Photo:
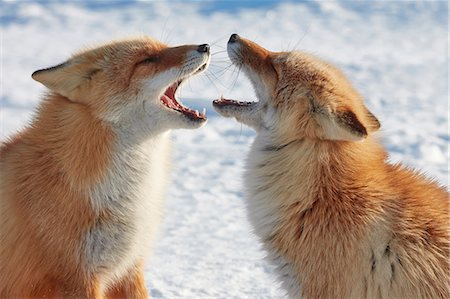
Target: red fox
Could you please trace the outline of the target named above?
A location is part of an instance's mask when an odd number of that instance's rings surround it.
[[[255,88],[258,102],[241,102],[233,100],[220,99],[213,102],[215,109],[224,117],[232,117],[256,130],[257,135],[248,155],[244,183],[248,217],[268,254],[268,258],[275,266],[283,286],[291,298],[450,298],[449,283],[449,195],[446,189],[419,173],[398,164],[388,164],[386,152],[374,136],[381,124],[365,105],[361,97],[337,68],[311,55],[300,52],[270,52],[253,42],[233,34],[230,38],[227,49],[231,61],[243,70]]]
[[[34,72],[32,78],[46,86],[50,90],[40,105],[30,126],[9,139],[0,147],[0,298],[145,298],[149,295],[144,281],[143,264],[151,249],[160,220],[169,164],[168,131],[177,128],[197,128],[206,123],[206,114],[185,107],[175,96],[178,87],[191,76],[207,68],[210,58],[209,44],[169,47],[149,37],[140,37],[111,43],[92,49],[82,51],[60,65]]]

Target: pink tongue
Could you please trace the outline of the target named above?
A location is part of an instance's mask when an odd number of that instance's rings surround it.
[[[166,95],[167,93],[163,95],[162,98],[165,104],[166,102],[167,106],[173,109],[177,109],[181,108],[177,105],[176,104],[170,97]]]
[[[200,115],[198,112],[183,106],[175,100],[175,93],[176,89],[174,84],[166,90],[165,94],[162,95],[161,99],[164,103],[164,104],[170,108],[175,110],[180,111],[185,114],[188,114],[199,119]]]
[[[166,91],[165,95],[172,99],[176,98],[175,97],[175,92],[176,88],[175,90],[174,86],[170,86],[172,87],[169,87]]]

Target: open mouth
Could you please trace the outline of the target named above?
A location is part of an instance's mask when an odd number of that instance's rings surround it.
[[[238,101],[229,99],[221,98],[220,99],[214,100],[213,103],[214,105],[219,106],[232,106],[243,107],[247,107],[252,105],[256,103],[256,102]]]
[[[185,106],[179,101],[177,100],[175,96],[177,89],[183,80],[179,80],[174,83],[167,88],[165,92],[161,97],[160,100],[164,106],[168,108],[176,111],[184,115],[192,120],[206,120],[206,111],[205,107],[201,113],[197,110],[191,109]],[[201,71],[206,68],[206,64],[199,68],[196,73]]]
[[[196,74],[197,74],[203,71],[207,68],[207,63],[206,63],[202,65],[193,73]]]

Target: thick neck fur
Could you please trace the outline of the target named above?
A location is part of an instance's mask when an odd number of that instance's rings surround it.
[[[110,164],[116,137],[115,133],[109,125],[93,115],[89,107],[82,104],[73,102],[62,96],[50,93],[41,104],[31,128],[26,131],[24,138],[33,146],[34,150],[52,158],[55,171],[63,172],[73,188],[79,190],[88,188],[104,179],[105,170]]]
[[[383,164],[386,157],[385,151],[372,137],[360,142],[328,141],[305,139],[294,140],[281,144],[274,143],[273,139],[263,133],[258,135],[253,146],[249,161],[249,166],[254,172],[261,186],[269,187],[280,205],[301,204],[307,208],[314,200],[321,199],[329,193],[331,194],[340,190],[357,187],[358,181],[363,182],[378,179],[380,172],[370,166]],[[294,194],[285,189],[287,180],[292,184],[292,190],[302,190],[302,194]],[[273,180],[283,180],[283,190],[277,190]],[[271,183],[269,185],[262,183],[263,180]]]
[[[292,298],[332,298],[393,298],[403,294],[417,294],[417,286],[423,280],[420,297],[435,297],[446,292],[441,288],[447,283],[438,284],[433,273],[441,273],[448,268],[448,262],[419,263],[414,259],[442,258],[442,248],[448,248],[448,235],[443,225],[448,222],[448,192],[416,173],[407,171],[399,166],[386,163],[386,152],[378,142],[370,136],[362,142],[322,141],[306,139],[276,144],[267,132],[259,132],[248,157],[245,178],[248,217],[268,253],[268,257],[274,264],[284,287]],[[404,251],[421,243],[421,234],[427,235],[436,247],[425,245],[417,256],[412,257]],[[404,267],[409,261],[415,265],[408,268]],[[415,271],[421,272],[416,280]],[[429,284],[437,284],[432,289]]]
[[[146,112],[142,110],[133,117],[125,118],[119,123],[111,123],[104,120],[95,115],[90,107],[81,103],[73,102],[62,96],[55,94],[49,94],[39,107],[37,115],[30,129],[26,132],[24,137],[33,145],[35,151],[40,151],[44,154],[52,157],[54,166],[64,173],[73,188],[79,190],[88,189],[104,180],[115,157],[128,149],[138,148],[149,140],[161,134],[161,132],[149,132],[149,128],[140,128],[147,125],[138,123],[146,116],[141,114]]]
[[[248,215],[255,228],[255,233],[260,237],[269,253],[269,259],[275,263],[285,289],[295,298],[300,294],[314,294],[314,290],[305,289],[301,292],[298,287],[304,283],[304,287],[313,286],[323,288],[323,294],[334,293],[319,283],[312,283],[317,275],[328,276],[324,281],[337,281],[343,278],[328,268],[330,264],[342,262],[341,269],[350,269],[352,265],[347,263],[350,259],[342,259],[338,262],[334,262],[336,258],[354,252],[356,244],[353,240],[363,237],[362,224],[369,222],[368,212],[379,209],[379,203],[370,202],[362,196],[367,185],[385,184],[385,174],[371,166],[381,164],[385,158],[385,152],[377,142],[370,138],[360,143],[317,141],[307,139],[292,141],[287,144],[275,145],[263,134],[258,134],[248,159],[248,167],[246,176]],[[347,280],[353,279],[352,275],[347,275]],[[345,298],[349,293],[341,293]],[[303,277],[296,277],[299,272]]]

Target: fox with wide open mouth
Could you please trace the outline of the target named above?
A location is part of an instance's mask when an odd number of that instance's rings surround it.
[[[272,263],[286,293],[292,298],[450,298],[449,262],[448,255],[450,248],[448,190],[434,180],[399,164],[389,164],[387,151],[374,135],[381,126],[378,120],[367,108],[362,97],[338,68],[319,58],[301,51],[273,52],[234,33],[228,41],[227,49],[230,60],[243,71],[253,85],[258,101],[247,102],[221,98],[213,102],[213,107],[222,116],[232,118],[255,129],[256,136],[247,156],[243,182],[248,218],[268,254],[267,259]]]
[[[164,197],[169,179],[170,151],[169,131],[176,129],[194,129],[206,124],[205,110],[200,112],[183,105],[176,95],[180,85],[207,68],[210,60],[210,48],[208,44],[186,45],[170,47],[150,37],[143,36],[114,42],[80,51],[61,64],[34,72],[31,77],[49,89],[38,108],[30,126],[0,145],[0,298],[148,298],[148,292],[144,278],[144,264],[153,247],[163,212]]]

